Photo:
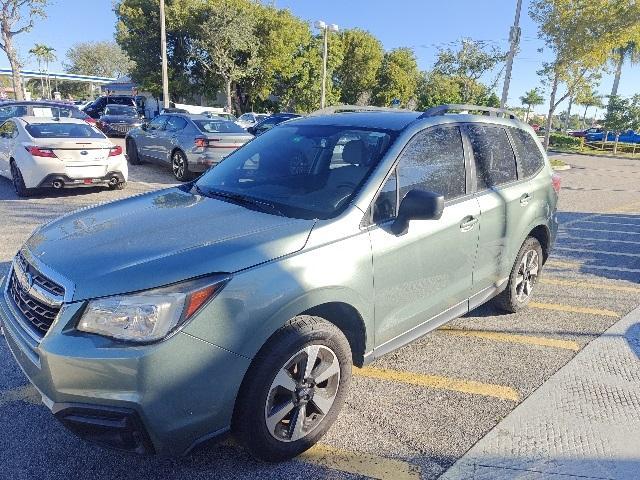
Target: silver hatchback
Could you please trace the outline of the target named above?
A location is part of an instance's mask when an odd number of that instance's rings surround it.
[[[126,138],[126,152],[130,163],[136,165],[140,164],[147,160],[171,165],[174,176],[180,181],[187,181],[212,166],[217,164],[228,155],[254,137],[234,123],[221,118],[211,118],[204,115],[176,114],[162,114],[141,127],[130,131]]]

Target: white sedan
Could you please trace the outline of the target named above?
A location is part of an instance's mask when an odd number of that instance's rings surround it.
[[[94,127],[79,119],[65,118],[55,119],[29,116],[9,119],[0,125],[0,175],[12,179],[17,195],[25,197],[38,188],[50,188],[59,189],[80,186],[104,185],[112,189],[123,189],[129,176],[127,162],[121,147],[111,143],[104,134]]]

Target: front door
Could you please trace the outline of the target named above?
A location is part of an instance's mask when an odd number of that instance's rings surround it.
[[[374,205],[372,218],[375,225],[370,231],[374,270],[375,306],[375,348],[389,348],[396,343],[427,330],[442,317],[434,318],[447,310],[458,314],[465,313],[472,284],[472,270],[475,260],[479,234],[478,223],[480,211],[476,198],[467,194],[467,167],[459,126],[436,126],[418,133],[409,143],[401,155],[396,168],[383,187]],[[445,198],[444,212],[440,220],[412,220],[406,233],[395,235],[391,229],[400,199],[411,189],[422,189],[443,194]]]
[[[0,175],[7,177],[11,177],[9,160],[12,154],[12,149],[14,145],[17,134],[17,128],[12,120],[8,120],[1,125],[0,126]]]
[[[136,140],[139,149],[139,153],[144,156],[153,159],[160,159],[160,144],[164,135],[167,121],[167,115],[160,115],[151,120],[147,126],[144,134],[139,136]]]

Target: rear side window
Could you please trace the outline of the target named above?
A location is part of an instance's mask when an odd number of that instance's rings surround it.
[[[194,120],[193,122],[201,132],[206,133],[231,133],[246,134],[246,131],[241,127],[232,122],[220,119],[212,119],[210,120]]]
[[[442,194],[447,200],[466,194],[466,184],[464,154],[462,141],[459,126],[437,126],[419,133],[411,140],[402,154],[398,166],[398,176],[401,200],[410,189],[421,189]]]
[[[521,173],[524,178],[532,176],[540,170],[544,164],[544,158],[536,142],[529,133],[521,129],[511,128],[510,132],[513,139],[516,152],[520,166]]]
[[[500,185],[517,179],[517,173],[515,157],[511,144],[504,128],[499,126],[476,124],[469,124],[467,129],[474,156],[477,175],[477,184],[478,190]]]
[[[187,121],[184,118],[176,116],[173,116],[168,119],[166,126],[166,129],[173,132],[181,130],[187,125]]]

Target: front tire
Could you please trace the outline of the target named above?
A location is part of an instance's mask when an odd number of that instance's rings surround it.
[[[308,316],[297,316],[275,333],[255,357],[245,377],[238,396],[232,427],[239,441],[255,458],[266,461],[280,461],[293,458],[311,447],[323,436],[336,419],[345,400],[351,378],[352,357],[349,344],[342,331],[332,324],[318,317]]]
[[[510,313],[515,313],[527,307],[539,278],[541,272],[543,259],[543,254],[541,246],[538,240],[533,237],[528,237],[523,244],[518,254],[510,275],[506,289],[496,297],[495,303],[501,309]]]
[[[172,169],[174,176],[178,181],[185,182],[190,180],[193,174],[189,171],[188,162],[186,156],[181,150],[177,150],[172,153],[171,160]]]
[[[18,196],[24,198],[29,196],[33,193],[33,189],[27,188],[25,184],[24,179],[15,161],[12,160],[10,166],[13,186],[15,191]]]

